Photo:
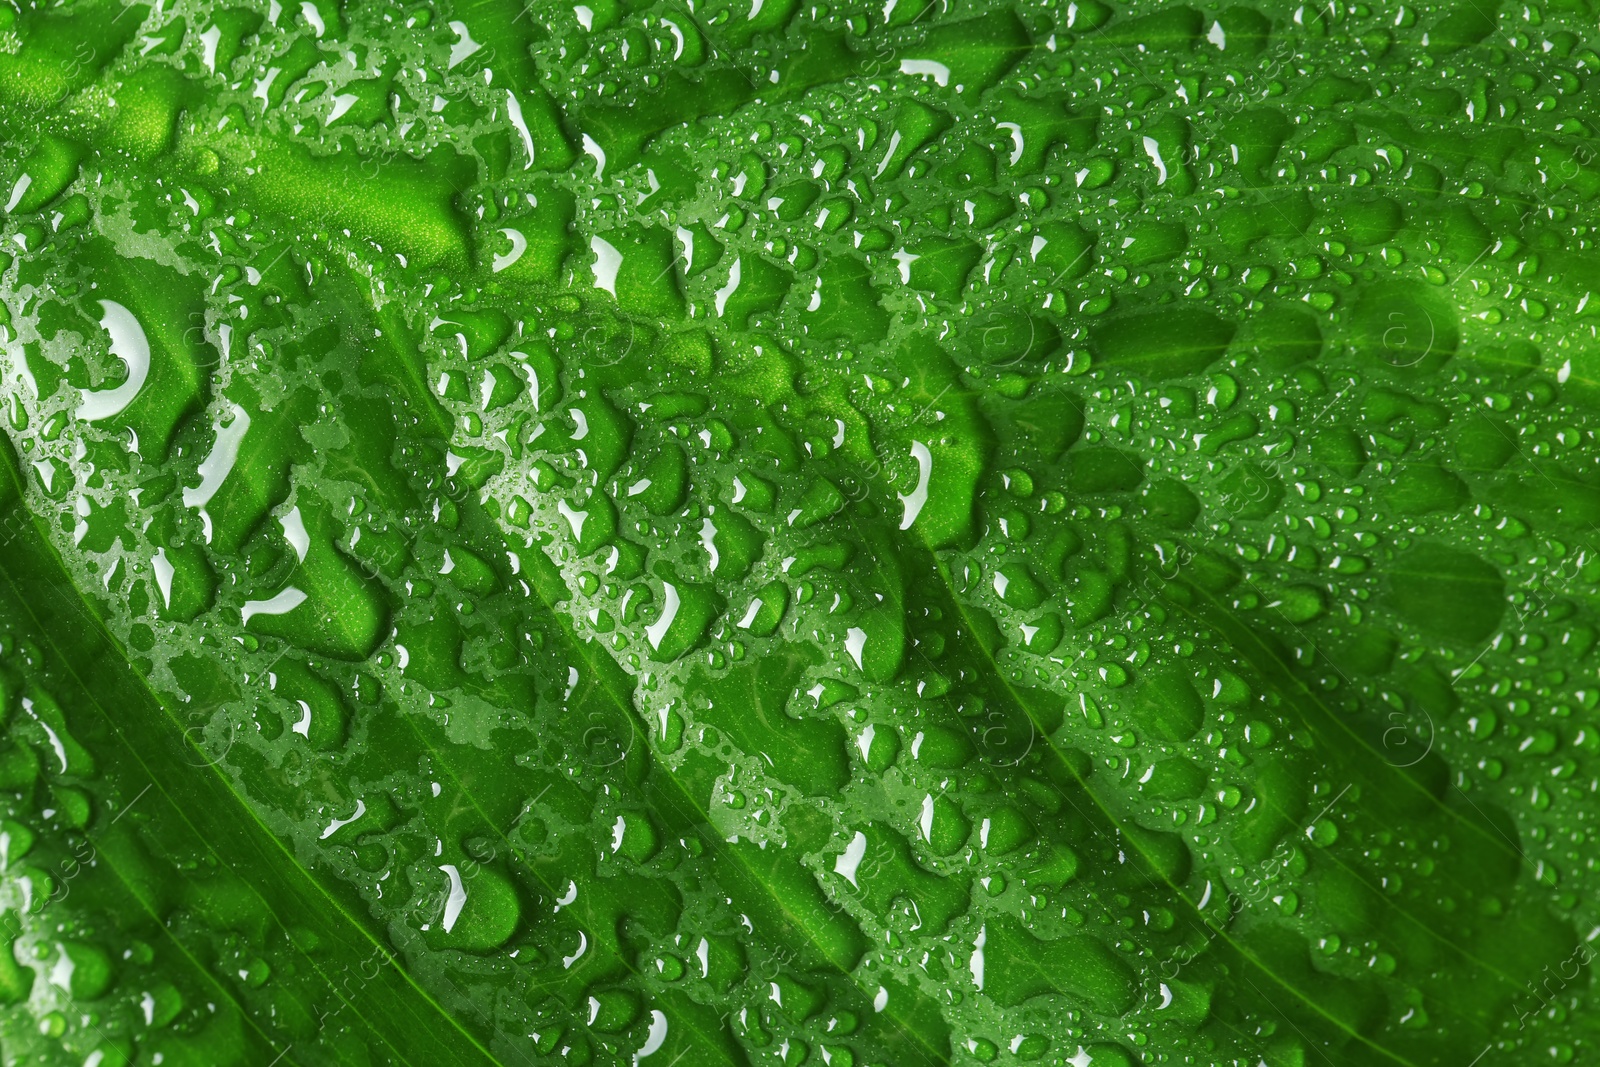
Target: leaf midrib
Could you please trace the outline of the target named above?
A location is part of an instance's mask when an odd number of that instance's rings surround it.
[[[428,390],[414,363],[390,345],[384,354],[390,363],[399,363],[410,393],[408,406],[422,406],[437,436],[448,444],[453,427]],[[554,623],[569,651],[581,662],[591,662],[584,649],[596,647],[593,642],[583,642],[577,637],[575,620],[551,602],[537,583],[529,583],[538,601]],[[678,776],[669,767],[657,761],[647,747],[647,752],[664,779],[670,783],[687,808],[709,821],[710,811],[693,796]],[[921,1033],[901,1019],[898,1013],[886,1008],[885,1013],[895,1016],[898,1028],[919,1046],[928,1050],[934,1062],[943,1062],[949,1059],[949,1050],[936,1048],[924,1040]],[[641,717],[632,702],[606,683],[595,688],[604,690],[614,706],[627,720],[637,725]],[[750,883],[767,888],[756,871],[735,850],[728,853],[748,873]],[[799,918],[778,895],[769,893],[768,898],[784,916],[794,920]],[[485,813],[470,791],[455,777],[462,794],[481,815]],[[851,972],[835,967],[838,971],[865,992],[871,992]],[[522,851],[496,826],[496,835],[514,852]],[[600,653],[631,678],[631,672],[602,649]],[[827,959],[829,954],[812,938],[808,940],[822,958]],[[535,873],[548,890],[556,888]],[[795,920],[791,926],[804,930],[804,924]],[[647,721],[640,735],[649,738]],[[628,961],[627,966],[636,974],[641,973]],[[597,679],[604,683],[602,672],[595,671]],[[485,825],[496,825],[485,814]],[[476,511],[480,506],[473,500],[472,506]],[[720,842],[713,842],[713,847],[720,847]],[[484,515],[495,526],[492,517]]]
[[[274,850],[287,862],[279,869],[290,869],[316,889],[312,895],[319,897],[342,919],[359,932],[359,937],[377,949],[416,993],[450,1023],[451,1027],[488,1061],[502,1067],[495,1057],[400,966],[392,953],[374,938],[364,925],[351,916],[341,901],[332,895],[301,865],[278,837],[264,823],[213,762],[205,762],[223,791],[249,816],[246,821],[258,843],[264,838],[272,843],[272,847],[261,850],[270,856]],[[97,633],[118,656],[120,666],[125,668],[137,687],[183,737],[183,743],[200,755],[205,755],[150,687],[147,679],[127,662],[127,657],[99,614],[70,579],[55,545],[39,530],[37,520],[26,506],[26,486],[9,457],[0,457],[0,463],[18,494],[13,506],[28,515],[32,539],[66,580],[54,585],[70,587],[76,595],[71,599],[92,621]],[[173,810],[177,811],[197,840],[204,841],[208,851],[218,858],[215,846],[195,825],[159,776],[155,775],[138,750],[129,744],[119,722],[100,701],[98,693],[87,684],[70,656],[60,645],[53,629],[45,626],[32,602],[23,596],[10,567],[15,554],[9,552],[0,557],[0,571],[13,593],[35,623],[44,640],[54,649],[64,668],[111,726]],[[385,1027],[375,1025],[339,988],[337,982],[323,971],[321,963],[302,951],[301,955],[342,1002],[354,1010],[356,1014],[402,1062],[413,1062],[393,1040]],[[267,1038],[248,1009],[220,984],[207,968],[202,967],[176,938],[170,927],[157,916],[152,916],[179,948],[225,996],[239,1007],[241,1016],[249,1020],[252,1027]],[[272,903],[256,886],[246,879],[252,893],[281,929],[289,928]],[[143,898],[133,894],[144,905]]]

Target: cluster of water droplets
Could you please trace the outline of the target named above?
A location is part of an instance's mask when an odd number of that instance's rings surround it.
[[[15,141],[5,271],[7,410],[31,509],[185,742],[307,866],[358,899],[421,985],[502,1058],[824,1062],[1368,1062],[1581,1056],[1589,931],[1594,562],[1585,225],[1594,174],[1578,134],[1592,54],[1567,18],[1370,7],[1269,12],[1083,4],[943,12],[765,3],[749,8],[224,9],[182,4],[149,14],[70,102],[79,134]],[[203,994],[147,1011],[142,971],[68,899],[52,905],[73,934],[20,933],[40,975],[26,1001],[46,1037],[88,1051],[98,1038],[60,998],[117,999],[130,1035],[169,1026],[204,1033]],[[10,711],[39,767],[17,793],[108,790],[62,758],[66,724]],[[266,980],[316,951],[259,933],[218,973],[247,1016]],[[329,1040],[351,1017],[258,1025],[270,1045]],[[71,847],[66,800],[24,811],[28,834]],[[45,880],[7,853],[6,893],[44,893]],[[225,926],[190,899],[175,908],[200,930]]]

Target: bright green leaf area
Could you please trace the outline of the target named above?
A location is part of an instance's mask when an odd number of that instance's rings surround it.
[[[1600,1056],[1590,965],[1600,920],[1600,674],[1600,360],[1595,5],[1004,3],[420,0],[410,4],[0,2],[0,1056],[7,1065],[656,1065],[1431,1067],[1588,1063]]]

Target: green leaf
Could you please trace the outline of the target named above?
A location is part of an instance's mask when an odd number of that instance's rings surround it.
[[[497,0],[392,9],[70,3],[0,10],[0,735],[0,1039],[9,1060],[54,1064],[1051,1064],[1452,1065],[1588,1061],[1598,1040],[1588,974],[1600,887],[1588,856],[1600,756],[1594,312],[1600,277],[1585,220],[1600,190],[1584,89],[1596,63],[1582,6],[1246,8],[857,4],[527,6]]]

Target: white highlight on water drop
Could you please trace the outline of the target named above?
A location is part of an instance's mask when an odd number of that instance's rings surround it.
[[[522,140],[527,154],[527,159],[523,169],[529,169],[534,163],[536,154],[535,145],[523,115],[520,102],[511,90],[507,90],[507,110],[509,118]]]
[[[295,552],[298,560],[304,563],[310,547],[310,539],[299,508],[295,506],[289,513],[280,518],[280,523],[283,527],[285,538]]]
[[[131,312],[121,304],[111,300],[100,300],[103,314],[100,324],[110,335],[110,352],[127,366],[127,378],[121,385],[109,390],[93,391],[85,390],[76,416],[91,423],[113,417],[127,408],[145,384],[150,367],[150,349],[144,330]]]
[[[932,464],[932,456],[929,447],[923,442],[913,440],[911,452],[919,467],[918,483],[910,494],[898,494],[904,507],[904,512],[900,529],[905,530],[910,528],[920,514],[927,501]]]
[[[616,296],[615,284],[617,275],[622,262],[622,255],[613,245],[599,237],[593,237],[589,243],[596,258],[593,268],[595,288],[607,291]]]
[[[300,706],[302,717],[291,727],[292,731],[308,739],[312,716],[312,711],[309,703],[303,700],[294,701]]]
[[[1167,168],[1161,157],[1159,143],[1153,138],[1144,135],[1142,139],[1143,147],[1157,169],[1158,173],[1158,186],[1164,184],[1168,176]]]
[[[584,152],[596,160],[597,167],[595,176],[597,181],[602,179],[607,163],[607,156],[603,149],[587,134],[582,134],[582,144]]]
[[[921,257],[917,255],[901,250],[894,253],[892,258],[896,261],[901,279],[903,284],[909,284],[910,278],[910,269],[912,264]]]
[[[151,562],[158,588],[163,598],[164,606],[170,609],[172,585],[175,569],[171,562],[167,559],[164,547],[158,549]]]
[[[664,606],[661,614],[657,621],[646,628],[646,635],[652,649],[659,650],[660,644],[675,618],[680,606],[680,598],[673,584],[663,581],[664,597]]]
[[[947,65],[936,61],[928,60],[904,59],[900,65],[900,72],[909,75],[931,76],[940,88],[948,85],[950,77],[950,70]]]
[[[213,24],[199,35],[202,46],[202,60],[208,71],[215,73],[215,58],[221,35],[221,28]]]
[[[59,955],[57,960],[50,970],[49,983],[61,989],[70,991],[72,978],[76,968],[64,945],[58,942],[56,946]]]
[[[358,95],[345,93],[333,97],[330,112],[326,121],[326,125],[331,125],[349,111],[359,100]]]
[[[720,555],[715,545],[715,537],[718,531],[711,518],[705,518],[702,523],[700,534],[700,538],[702,546],[710,557],[709,570],[715,572],[720,562]]]
[[[446,901],[442,925],[447,934],[453,929],[466,902],[467,896],[459,871],[454,864],[439,865],[440,870],[445,873],[450,882],[450,890]]]
[[[632,1059],[634,1064],[658,1051],[664,1045],[668,1031],[668,1020],[662,1011],[653,1009],[651,1013],[651,1020],[644,1044]]]
[[[457,34],[458,38],[457,42],[452,45],[447,67],[452,69],[481,48],[480,43],[473,40],[465,23],[460,21],[451,21],[448,25],[451,30]]]
[[[60,770],[63,774],[70,768],[64,745],[56,732],[38,713],[35,709],[35,705],[32,699],[24,697],[21,702],[24,709],[37,724],[43,729],[52,748],[60,764]]]
[[[833,870],[859,889],[856,877],[859,866],[864,856],[868,840],[863,833],[858,831],[842,855],[837,858]]]
[[[5,206],[5,211],[9,213],[14,209],[21,200],[32,183],[32,178],[30,174],[24,172],[17,180],[13,187],[11,194]]]
[[[1024,136],[1020,124],[1012,122],[998,122],[996,127],[1008,131],[1012,138],[1014,147],[1009,159],[1010,165],[1015,166],[1020,160],[1024,150]]]
[[[243,439],[251,423],[248,413],[237,403],[230,406],[232,419],[226,427],[218,425],[213,449],[197,468],[202,480],[200,486],[183,489],[182,498],[185,505],[203,510],[221,486],[235,465]]]
[[[558,512],[568,523],[572,530],[574,539],[581,541],[583,527],[588,515],[588,511],[577,511],[573,509],[564,501],[558,501],[557,508]]]
[[[492,258],[492,272],[497,273],[515,264],[525,252],[528,244],[525,236],[519,231],[513,228],[502,228],[499,232],[511,242],[512,247],[510,252],[503,255],[495,254]]]
[[[862,655],[867,637],[866,631],[859,627],[851,627],[847,633],[845,644],[846,650],[859,670],[862,666]]]
[[[250,413],[235,403],[232,407],[232,423],[216,427],[216,442],[200,464],[200,485],[184,489],[184,506],[200,510],[200,518],[205,521],[205,540],[211,542],[211,516],[206,514],[205,507],[222,487],[238,459],[238,450],[245,440],[245,435],[250,429]]]
[[[868,724],[857,739],[857,746],[861,754],[862,760],[865,761],[868,757],[875,734],[875,728],[874,724]]]
[[[242,617],[241,625],[247,626],[252,618],[258,615],[269,616],[278,616],[286,614],[299,606],[307,599],[307,594],[292,585],[271,598],[264,600],[247,600],[241,610]]]
[[[736,256],[735,260],[730,270],[729,280],[725,286],[714,293],[714,305],[716,313],[719,318],[723,316],[727,302],[740,285],[742,272],[741,265],[741,258]]]
[[[364,800],[358,798],[357,807],[353,815],[346,819],[333,819],[320,835],[319,839],[326,839],[342,827],[354,822],[365,814],[366,810]]]
[[[874,180],[881,177],[896,153],[902,138],[901,134],[897,129],[892,134],[886,153],[873,176]]]

